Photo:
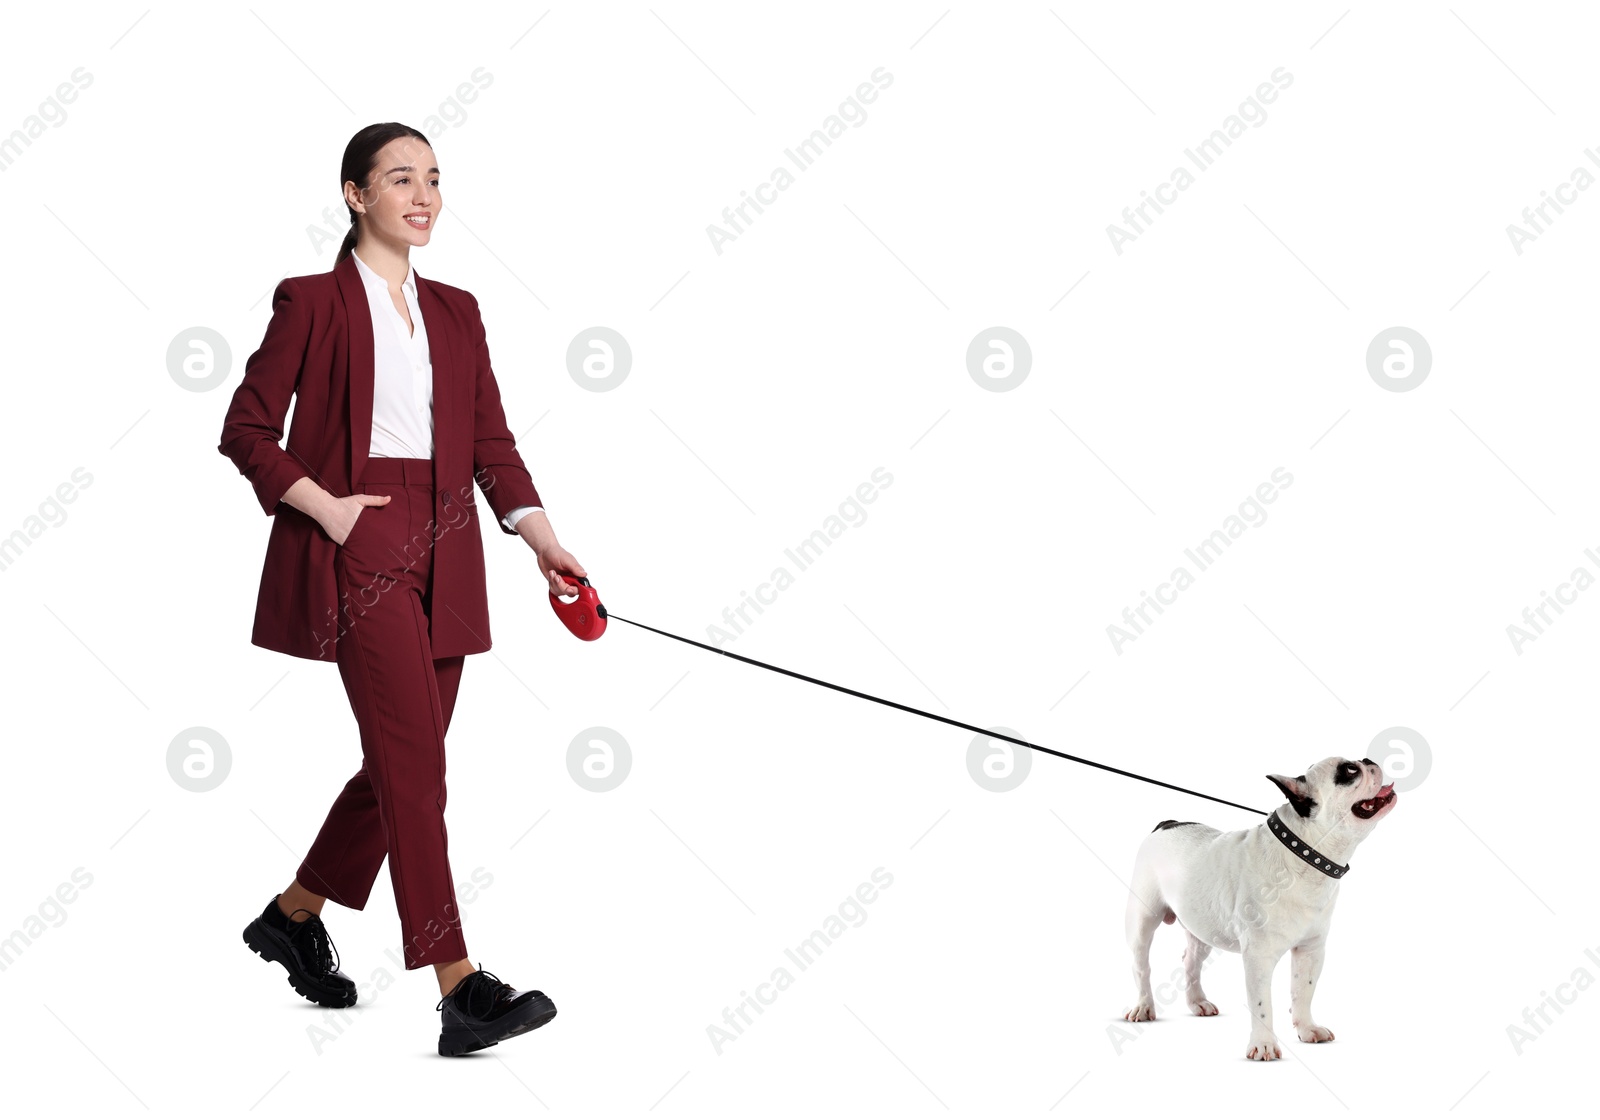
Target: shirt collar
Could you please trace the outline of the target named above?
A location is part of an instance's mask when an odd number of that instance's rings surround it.
[[[364,282],[369,288],[376,286],[387,287],[387,281],[373,270],[352,250],[351,255]],[[408,263],[408,272],[402,286],[405,291],[415,297],[416,291],[415,274],[414,267]]]

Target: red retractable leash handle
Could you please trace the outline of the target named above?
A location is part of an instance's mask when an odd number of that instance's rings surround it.
[[[603,635],[606,629],[608,615],[595,590],[586,577],[578,576],[562,571],[561,575],[570,584],[578,584],[577,597],[569,602],[562,599],[552,590],[549,594],[551,606],[559,620],[578,638],[585,641],[593,641]]]

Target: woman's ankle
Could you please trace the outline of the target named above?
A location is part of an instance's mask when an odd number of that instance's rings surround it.
[[[467,976],[477,971],[469,960],[463,959],[458,961],[435,964],[436,975],[440,988],[441,996],[448,996],[453,989]]]
[[[277,903],[281,911],[293,921],[303,921],[307,915],[303,913],[296,914],[295,911],[308,911],[319,916],[327,897],[314,894],[304,887],[295,879],[287,889],[277,896]]]

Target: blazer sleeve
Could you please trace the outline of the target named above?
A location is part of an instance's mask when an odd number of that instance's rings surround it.
[[[476,375],[474,425],[474,477],[496,516],[497,524],[506,535],[518,535],[503,521],[510,512],[522,506],[544,506],[507,425],[496,380],[492,370],[485,330],[476,298],[467,293],[472,302],[471,311],[475,344]]]
[[[289,404],[298,383],[310,332],[310,316],[306,301],[291,277],[281,280],[272,297],[272,315],[259,348],[247,359],[242,381],[236,389],[226,413],[218,451],[230,459],[250,483],[266,515],[273,516],[284,492],[297,480],[311,473],[280,445]]]

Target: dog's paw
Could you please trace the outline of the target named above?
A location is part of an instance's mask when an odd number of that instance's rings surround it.
[[[1216,1005],[1210,1001],[1203,999],[1189,1001],[1188,1006],[1192,1013],[1196,1015],[1206,1017],[1219,1015],[1219,1011]]]
[[[1330,1029],[1314,1024],[1303,1026],[1297,1026],[1297,1033],[1300,1041],[1307,1043],[1319,1043],[1333,1041],[1335,1036]]]
[[[1153,1021],[1156,1017],[1152,1001],[1141,1001],[1140,1003],[1125,1012],[1123,1018],[1128,1021],[1132,1022]]]
[[[1280,1048],[1271,1036],[1252,1036],[1246,1054],[1248,1060],[1269,1061],[1283,1058]]]

